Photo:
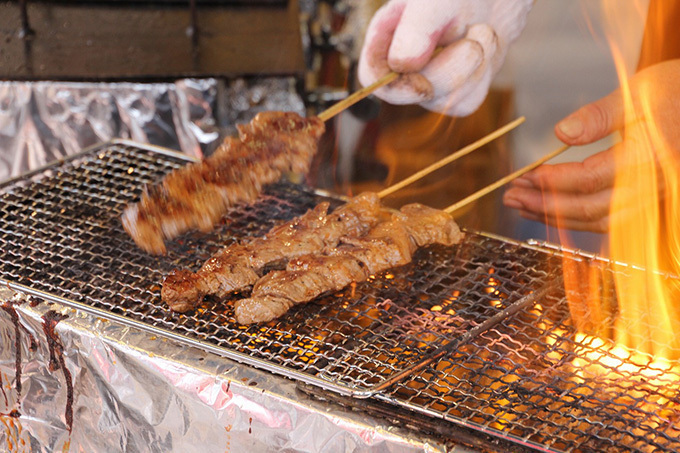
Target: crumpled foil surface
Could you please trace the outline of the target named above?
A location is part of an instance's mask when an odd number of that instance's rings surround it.
[[[219,79],[183,79],[170,83],[85,83],[44,81],[38,82],[10,81],[0,82],[0,181],[23,173],[96,144],[118,138],[128,139],[172,149],[197,157],[211,153],[224,136],[233,133],[236,122],[247,122],[258,112],[264,110],[286,110],[304,113],[304,104],[295,89],[295,79],[287,77],[279,78],[237,79],[226,81]]]
[[[315,399],[297,390],[295,382],[134,328],[3,288],[0,292],[0,339],[2,346],[0,353],[0,450],[11,452],[281,452],[441,452],[447,449],[435,440],[403,428],[394,427],[365,413]],[[63,346],[63,359],[73,379],[72,432],[66,422],[68,390],[63,370],[50,366],[50,355],[43,317],[50,310],[69,316],[56,324],[57,341]],[[21,394],[17,390],[16,338],[20,345]],[[18,316],[18,328],[12,318],[10,306]],[[9,416],[16,409],[21,416]]]
[[[224,135],[232,135],[236,133],[235,125],[248,122],[258,113],[265,111],[292,111],[304,116],[305,112],[305,106],[303,101],[296,91],[294,78],[241,79],[226,81],[224,89],[224,96],[220,96],[220,108],[224,110],[224,114],[220,114],[222,128]]]
[[[164,146],[196,156],[201,154],[201,146],[217,139],[218,134],[214,118],[218,82],[213,79],[181,80],[174,83],[83,83],[59,82],[0,82],[0,181],[79,151],[91,145],[118,137]]]

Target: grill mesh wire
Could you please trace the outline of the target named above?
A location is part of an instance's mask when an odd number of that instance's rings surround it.
[[[235,207],[212,234],[190,233],[170,243],[166,257],[151,257],[137,248],[121,227],[119,217],[124,206],[138,197],[141,187],[186,162],[181,158],[126,143],[110,143],[31,175],[6,183],[0,189],[0,278],[142,322],[154,329],[176,333],[354,389],[370,389],[523,297],[555,280],[561,274],[561,258],[558,254],[472,233],[457,247],[428,247],[417,252],[412,263],[293,309],[280,320],[253,326],[237,326],[230,303],[208,299],[195,312],[183,315],[170,312],[160,301],[160,283],[167,272],[176,267],[196,267],[222,246],[245,237],[263,234],[278,222],[303,213],[323,198],[298,186],[286,184],[271,185],[255,205]],[[666,388],[640,382],[639,375],[601,364],[601,357],[612,357],[605,344],[578,345],[562,290],[540,301],[541,307],[512,316],[447,356],[376,396],[376,398],[540,448],[560,451],[625,450],[656,451],[680,450],[677,427],[677,385]],[[581,367],[574,365],[574,358],[597,352]],[[601,377],[603,366],[610,375]]]
[[[629,451],[656,452],[679,451],[680,445],[679,403],[680,373],[677,367],[667,371],[666,365],[655,363],[648,355],[634,359],[635,366],[620,367],[622,353],[595,337],[582,338],[570,324],[570,314],[561,294],[548,296],[542,301],[540,310],[534,309],[509,319],[482,334],[444,359],[376,397],[391,403],[413,408],[460,424],[549,451]],[[663,385],[643,375],[658,376],[663,369]]]

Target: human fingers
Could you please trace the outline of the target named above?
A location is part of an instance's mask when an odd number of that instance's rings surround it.
[[[437,45],[445,46],[458,40],[463,37],[469,25],[483,20],[486,9],[475,2],[443,0],[432,0],[426,5],[417,1],[411,1],[407,3],[393,36],[389,51],[388,63],[392,70],[401,73],[417,72],[423,69],[430,61]]]
[[[553,165],[544,165],[513,181],[503,197],[503,201],[506,206],[519,210],[523,217],[553,225],[571,229],[603,232],[607,230],[609,210],[616,172],[615,163],[615,154],[624,151],[622,143],[596,154],[581,162],[575,162]]]
[[[406,0],[393,0],[378,10],[373,17],[366,33],[365,41],[361,52],[358,69],[359,82],[364,86],[370,85],[392,71],[388,62],[388,55],[395,31],[402,17],[406,4]],[[432,86],[426,78],[418,73],[400,75],[398,80],[385,87],[378,89],[374,94],[388,102],[395,104],[406,104],[422,102],[432,97]]]
[[[543,165],[513,181],[512,186],[522,185],[538,189],[582,194],[595,193],[614,186],[616,172],[616,154],[624,151],[623,144],[618,144],[608,149],[590,156],[582,162],[573,162],[550,165]]]
[[[590,220],[578,217],[570,217],[562,216],[562,212],[558,215],[554,212],[536,212],[520,209],[520,213],[521,217],[531,220],[541,222],[551,226],[566,229],[604,233],[608,232],[612,224],[617,223],[628,224],[632,221],[634,217],[639,215],[639,210],[635,208],[634,199],[634,191],[628,190],[619,195],[630,200],[629,203],[623,203],[616,211],[612,211],[611,205],[606,215]]]
[[[574,228],[578,223],[583,228],[587,225],[590,230],[605,231],[607,226],[607,219],[611,202],[612,189],[605,190],[589,194],[580,194],[537,190],[532,188],[512,187],[504,194],[503,201],[506,206],[519,210],[525,215],[532,215],[535,220],[539,220],[562,226],[571,225],[567,228]]]
[[[596,221],[586,221],[571,219],[557,218],[552,216],[540,215],[526,211],[520,211],[520,216],[525,219],[543,223],[547,225],[559,228],[580,231],[585,231],[597,233],[604,233],[608,232],[609,226],[609,216],[605,217]]]
[[[387,59],[388,53],[394,33],[405,8],[406,4],[405,0],[399,1],[395,0],[386,4],[377,11],[370,22],[366,33],[365,40],[360,57],[358,71],[358,75],[362,84],[369,85],[381,77],[391,72]]]
[[[498,48],[498,38],[493,29],[485,24],[476,24],[469,29],[464,39],[452,44],[439,54],[421,71],[434,86],[434,95],[432,100],[421,104],[424,108],[457,116],[466,116],[477,110],[487,96],[493,75],[493,64]]]
[[[621,93],[618,89],[604,98],[584,106],[557,123],[555,130],[556,136],[566,144],[575,145],[582,145],[591,143],[603,138],[615,131],[623,127],[625,119],[625,110]]]

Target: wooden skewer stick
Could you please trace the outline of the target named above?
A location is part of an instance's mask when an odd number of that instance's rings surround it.
[[[401,181],[384,189],[378,193],[379,198],[383,198],[429,174],[483,146],[517,127],[525,121],[525,117],[521,117],[517,119],[456,152]]]
[[[340,101],[318,115],[316,116],[324,122],[338,114],[366,97],[379,88],[392,82],[398,78],[400,74],[395,72],[390,72],[369,86],[362,88],[353,93],[344,100]],[[437,47],[433,53],[433,57],[443,50],[443,47]]]
[[[465,206],[504,185],[536,168],[544,163],[569,149],[570,145],[564,145],[540,159],[520,169],[481,189],[473,194],[458,202],[443,210],[450,214],[451,214]]]
[[[391,72],[367,87],[361,88],[346,98],[338,102],[318,115],[318,118],[325,122],[369,95],[374,91],[379,88],[390,83],[398,78],[400,74],[393,72]]]
[[[360,89],[350,95],[344,100],[340,101],[318,115],[316,116],[324,122],[338,114],[366,97],[379,88],[392,82],[398,78],[400,74],[395,72],[390,72],[372,84],[366,87]],[[433,57],[443,50],[443,47],[437,47],[432,56]]]

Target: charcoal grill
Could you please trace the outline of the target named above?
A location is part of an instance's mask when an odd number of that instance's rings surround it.
[[[126,204],[137,199],[144,185],[187,163],[187,157],[163,149],[115,140],[0,185],[0,276],[10,288],[83,311],[298,380],[317,389],[355,399],[363,398],[506,439],[527,448],[545,451],[679,451],[677,390],[680,380],[676,370],[663,370],[666,386],[608,364],[613,357],[609,341],[585,342],[573,326],[561,281],[563,258],[585,262],[609,279],[614,272],[638,272],[635,268],[578,253],[552,249],[545,244],[523,244],[486,234],[467,231],[464,242],[452,247],[431,246],[418,251],[409,265],[383,273],[290,311],[279,320],[250,326],[237,325],[229,300],[206,299],[192,314],[171,313],[160,301],[160,285],[165,274],[176,267],[196,268],[221,246],[262,234],[278,222],[292,218],[325,199],[337,206],[342,200],[299,185],[280,183],[268,186],[256,204],[235,206],[212,233],[189,233],[170,243],[166,257],[149,256],[137,248],[121,227],[119,217]],[[609,284],[607,298],[615,304],[615,295]],[[641,370],[654,368],[651,357]]]

